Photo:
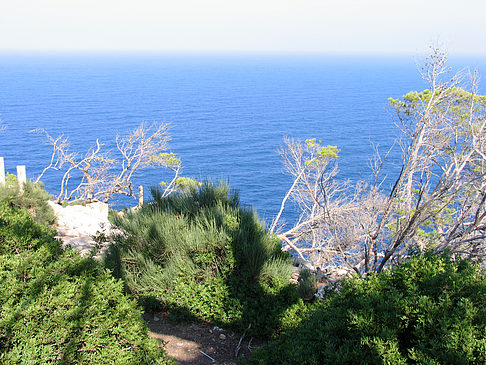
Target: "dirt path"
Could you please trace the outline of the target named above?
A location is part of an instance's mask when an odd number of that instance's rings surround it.
[[[237,335],[232,332],[208,324],[200,323],[177,322],[160,313],[147,313],[143,316],[149,327],[150,331],[149,335],[165,343],[165,348],[169,356],[175,359],[177,364],[185,365],[188,364],[201,365],[216,364],[229,365],[240,364],[235,354],[241,335]],[[244,337],[240,344],[240,348],[238,352],[239,357],[248,357],[253,349],[264,344],[260,341],[254,340],[250,338]]]

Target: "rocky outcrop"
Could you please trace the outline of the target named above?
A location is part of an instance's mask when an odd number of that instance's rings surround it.
[[[90,254],[92,250],[97,248],[97,242],[92,238],[103,234],[107,237],[111,231],[111,226],[108,220],[108,212],[109,208],[106,203],[94,202],[83,205],[71,205],[64,207],[51,201],[48,202],[52,208],[57,218],[57,227],[58,237],[62,242],[62,248],[69,246],[80,251],[84,255]],[[105,246],[101,248],[102,252]]]

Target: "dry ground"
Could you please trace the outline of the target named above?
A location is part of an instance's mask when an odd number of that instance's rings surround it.
[[[147,313],[143,315],[149,327],[150,331],[149,335],[165,343],[165,348],[169,356],[175,359],[177,364],[186,365],[186,364],[203,365],[213,364],[230,365],[239,364],[238,358],[235,355],[241,336],[241,335],[207,324],[203,323],[181,322],[173,320],[163,313]],[[262,342],[245,336],[241,342],[238,357],[248,357],[253,349],[263,344]]]

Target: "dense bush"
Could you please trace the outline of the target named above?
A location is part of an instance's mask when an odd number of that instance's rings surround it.
[[[19,254],[38,249],[43,246],[49,247],[54,252],[60,252],[61,250],[59,243],[53,237],[55,233],[54,229],[45,225],[38,224],[29,212],[25,210],[12,207],[8,202],[0,200],[0,254]]]
[[[130,291],[144,303],[157,303],[174,314],[233,327],[238,330],[245,330],[251,323],[250,334],[269,335],[276,329],[283,313],[290,305],[300,301],[295,286],[289,284],[291,269],[288,254],[283,253],[278,239],[269,235],[252,210],[240,207],[238,195],[225,185],[216,186],[208,183],[188,191],[162,198],[159,189],[152,190],[154,201],[135,211],[127,212],[123,217],[113,214],[112,220],[124,233],[118,239],[107,258],[107,265],[125,280]]]
[[[50,225],[55,222],[55,215],[51,208],[46,202],[50,199],[49,194],[44,189],[42,182],[34,183],[30,182],[24,183],[24,190],[23,194],[19,194],[19,189],[16,177],[15,175],[7,174],[6,182],[5,185],[0,185],[0,201],[5,202],[14,207],[28,210],[35,218],[40,223]]]
[[[14,207],[4,199],[0,204],[0,363],[11,364],[19,363],[40,364],[54,363],[85,364],[147,364],[168,362],[157,341],[147,337],[147,329],[133,300],[128,299],[123,293],[123,284],[111,276],[108,271],[92,260],[83,258],[76,252],[71,250],[63,251],[58,241],[54,239],[52,230],[40,224],[26,211]]]
[[[363,279],[351,279],[343,282],[339,288],[328,291],[323,301],[316,304],[295,322],[295,318],[277,339],[255,352],[248,364],[395,364],[414,363],[437,364],[486,364],[486,280],[476,267],[464,261],[453,262],[447,257],[427,254],[414,257],[392,270]]]

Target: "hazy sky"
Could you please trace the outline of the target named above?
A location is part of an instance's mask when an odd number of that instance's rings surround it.
[[[73,51],[85,50],[156,51],[278,52],[304,53],[415,53],[438,41],[446,46],[450,53],[486,54],[486,0],[278,0],[136,0],[0,0],[0,50],[40,50]]]

